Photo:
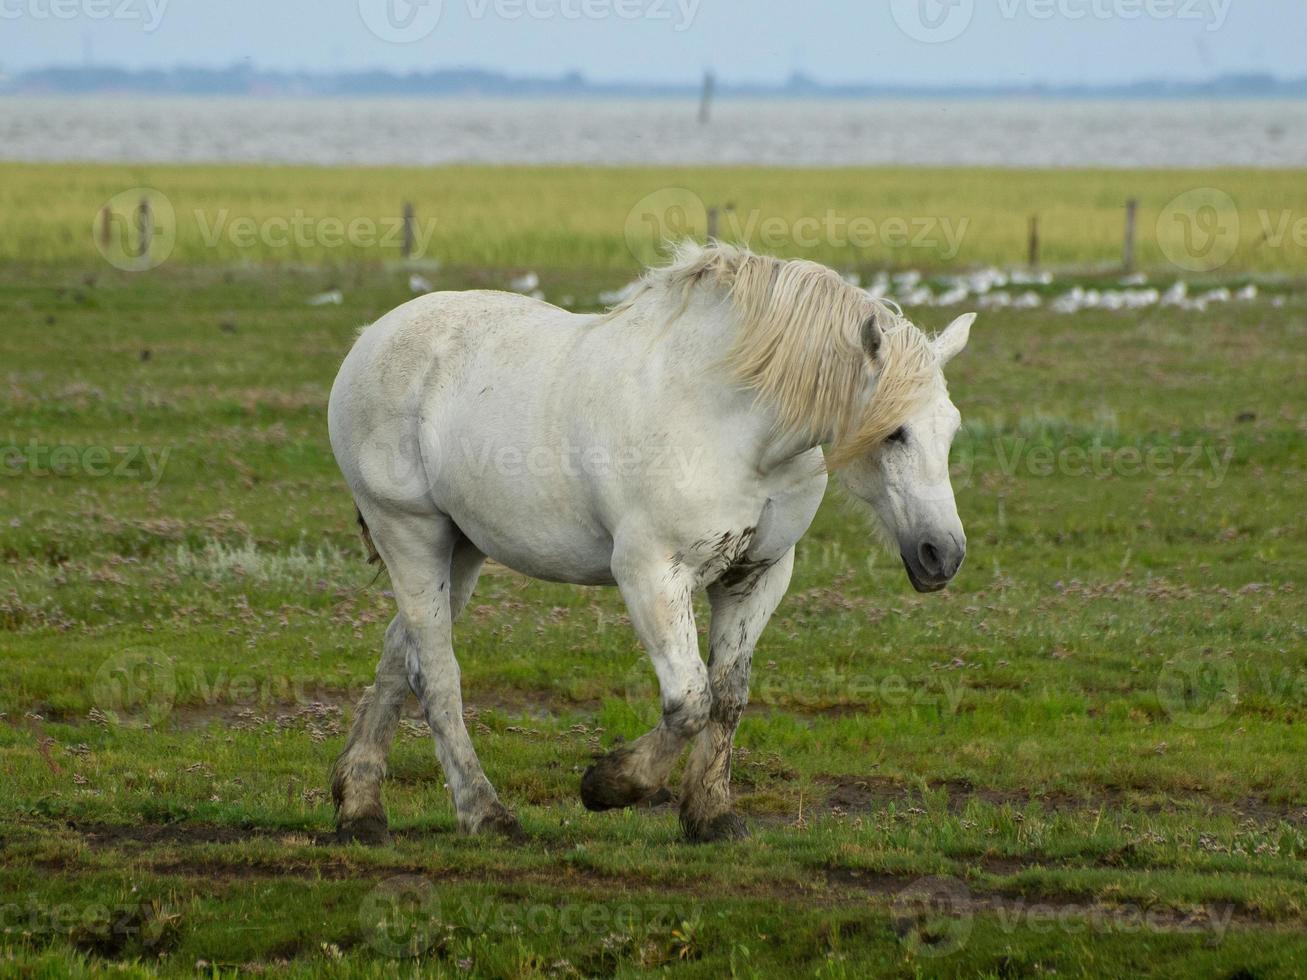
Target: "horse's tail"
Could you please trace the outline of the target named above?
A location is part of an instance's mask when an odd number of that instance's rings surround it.
[[[367,555],[368,564],[380,564],[384,569],[384,564],[375,546],[369,529],[360,509],[356,506],[356,516]]]

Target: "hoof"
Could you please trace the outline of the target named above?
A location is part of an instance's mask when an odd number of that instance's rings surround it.
[[[651,809],[662,807],[676,802],[676,797],[667,787],[663,787],[641,800],[639,806]]]
[[[638,784],[626,774],[624,765],[627,755],[619,750],[603,756],[589,767],[583,775],[581,783],[581,796],[584,806],[589,810],[598,812],[635,805],[651,795],[647,788]]]
[[[749,836],[748,828],[744,820],[733,811],[728,811],[705,821],[692,821],[682,815],[682,827],[687,839],[695,843],[705,843],[742,840]]]
[[[471,825],[465,832],[472,834],[495,834],[503,837],[512,842],[519,843],[524,842],[528,839],[516,816],[512,812],[501,806],[496,810]]]
[[[371,846],[380,846],[389,844],[391,840],[385,815],[371,814],[360,816],[338,824],[336,835],[337,842],[342,844],[359,843]]]

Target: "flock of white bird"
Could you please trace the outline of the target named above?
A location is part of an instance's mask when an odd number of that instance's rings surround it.
[[[1236,290],[1224,286],[1191,293],[1189,285],[1180,279],[1164,290],[1150,285],[1148,275],[1139,272],[1121,279],[1117,288],[1098,289],[1076,285],[1050,299],[1046,294],[1056,279],[1050,271],[1005,271],[992,267],[935,280],[934,290],[921,273],[913,270],[896,273],[877,272],[865,289],[875,299],[891,300],[903,308],[956,306],[967,303],[983,310],[999,309],[1030,310],[1046,308],[1057,314],[1073,314],[1088,310],[1132,310],[1158,306],[1204,313],[1211,305],[1258,300],[1259,288],[1253,283]],[[529,271],[509,279],[508,289],[543,300],[539,274]],[[604,306],[614,306],[628,299],[640,285],[637,280],[617,290],[601,292],[597,301]],[[414,272],[409,279],[410,290],[419,296],[434,290],[431,281]],[[309,305],[341,304],[343,297],[338,289],[312,297]],[[853,285],[865,288],[856,273],[844,277]],[[1271,297],[1272,306],[1284,306],[1284,296]],[[573,306],[574,297],[561,297],[563,307]],[[1034,290],[1034,286],[1045,287],[1043,292]]]

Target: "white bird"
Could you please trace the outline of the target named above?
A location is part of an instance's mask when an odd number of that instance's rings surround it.
[[[915,270],[910,270],[894,275],[893,282],[898,289],[911,289],[917,286],[921,282],[922,278],[921,273]]]
[[[1002,287],[1007,285],[1009,280],[1006,274],[999,270],[991,267],[972,273],[967,279],[968,288],[977,295],[982,295],[989,292],[993,289]]]
[[[1253,284],[1249,284],[1243,288],[1236,294],[1236,298],[1241,301],[1254,301],[1258,296],[1259,291],[1257,285]]]
[[[1119,285],[1127,287],[1134,287],[1143,286],[1148,283],[1148,275],[1142,272],[1138,272],[1121,278]]]
[[[409,287],[412,292],[416,294],[425,294],[433,291],[434,288],[430,281],[416,273],[412,273],[409,278]]]
[[[1128,290],[1124,293],[1127,307],[1134,309],[1150,306],[1159,302],[1160,294],[1158,290],[1153,288],[1138,290]]]
[[[988,309],[1005,308],[1013,304],[1011,295],[1005,292],[986,292],[979,295],[976,304],[983,309]]]
[[[1182,281],[1177,281],[1173,286],[1168,289],[1161,299],[1162,304],[1168,306],[1176,306],[1181,305],[1185,302],[1188,292],[1188,287],[1186,283]]]
[[[936,305],[941,306],[952,306],[957,305],[965,301],[970,293],[965,286],[955,286],[940,294],[936,300]]]
[[[1220,287],[1222,288],[1213,289],[1204,294],[1201,298],[1204,301],[1210,303],[1221,303],[1228,302],[1233,298],[1230,288]]]
[[[1073,314],[1079,312],[1084,306],[1085,292],[1081,286],[1074,286],[1071,291],[1057,298],[1050,306],[1053,311],[1060,314]]]
[[[896,297],[900,306],[906,307],[915,306],[933,306],[934,298],[932,291],[927,287],[909,289],[905,292],[899,293]]]
[[[1037,293],[1033,291],[1027,291],[1014,299],[1012,306],[1016,309],[1037,309],[1043,306],[1043,302],[1042,297]]]
[[[876,273],[871,284],[867,287],[866,292],[874,299],[882,299],[888,296],[890,289],[890,283],[889,278],[885,272],[881,271]]]
[[[540,282],[538,274],[534,272],[528,272],[520,276],[513,278],[510,283],[510,288],[517,292],[526,293],[530,293],[538,289]]]
[[[312,306],[339,305],[343,304],[343,293],[339,290],[332,290],[313,296],[308,300],[308,304]]]

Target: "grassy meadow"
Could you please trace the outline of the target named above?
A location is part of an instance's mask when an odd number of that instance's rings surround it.
[[[1278,274],[1271,302],[1078,314],[1007,310],[983,314],[949,381],[966,423],[954,447],[955,490],[970,542],[967,565],[945,594],[918,597],[852,506],[832,493],[799,551],[794,583],[756,653],[752,700],[738,736],[733,785],[754,834],[746,843],[682,844],[674,805],[592,815],[578,801],[579,776],[593,755],[656,721],[654,680],[614,591],[551,586],[491,565],[456,632],[470,728],[488,774],[530,835],[524,844],[459,836],[428,733],[411,702],[394,747],[385,797],[395,841],[382,849],[335,845],[326,780],[393,611],[387,581],[363,562],[350,502],[328,450],[324,415],[329,384],[358,327],[408,298],[414,267],[440,288],[503,285],[515,272],[537,268],[549,300],[591,309],[635,267],[623,228],[630,205],[662,186],[796,216],[817,207],[976,215],[970,236],[954,261],[889,250],[802,249],[844,268],[1008,263],[1024,255],[1026,213],[1041,211],[1048,262],[1094,266],[1119,256],[1122,198],[1139,195],[1144,229],[1172,195],[1192,186],[1227,186],[1242,208],[1297,208],[1302,175],[518,170],[365,171],[23,166],[0,166],[0,766],[0,976],[582,976],[1297,976],[1307,958],[1307,628],[1304,623],[1307,312],[1302,251],[1254,247],[1256,217],[1224,275]],[[403,267],[376,250],[208,247],[181,224],[173,258],[147,273],[122,272],[98,257],[91,234],[98,206],[134,183],[163,189],[176,206],[245,214],[388,215],[406,195],[440,220],[425,265]],[[1141,263],[1158,268],[1160,244],[1141,235]],[[922,310],[917,322],[937,330],[951,311]],[[1091,273],[1059,282],[1116,283]],[[340,304],[307,303],[336,289]]]
[[[755,168],[549,168],[545,167],[335,168],[237,166],[97,166],[0,163],[0,261],[99,262],[92,230],[104,205],[126,220],[145,192],[156,210],[157,239],[172,262],[226,264],[264,261],[347,264],[399,258],[402,203],[414,205],[416,251],[428,259],[475,267],[535,267],[581,272],[633,268],[654,258],[663,238],[706,234],[709,209],[718,209],[717,235],[773,254],[806,257],[839,267],[1011,265],[1027,261],[1029,216],[1038,215],[1042,262],[1051,267],[1117,266],[1122,260],[1126,201],[1139,201],[1137,260],[1145,269],[1178,263],[1181,270],[1290,273],[1307,269],[1307,188],[1297,171],[1034,171],[930,168],[795,170]]]

